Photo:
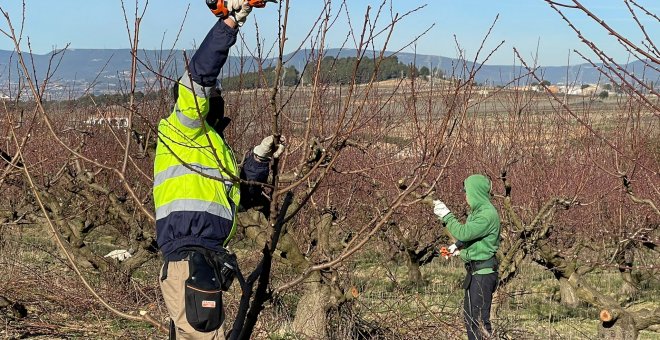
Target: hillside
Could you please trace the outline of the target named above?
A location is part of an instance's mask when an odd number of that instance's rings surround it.
[[[55,96],[72,93],[80,94],[92,87],[94,93],[113,93],[126,86],[131,64],[131,54],[129,49],[71,49],[59,54],[32,55],[28,68],[34,67],[38,79],[44,79],[50,61],[53,60],[51,74],[55,70],[51,82],[50,95]],[[137,78],[139,88],[153,82],[155,65],[168,65],[159,72],[169,77],[175,77],[183,67],[183,51],[172,51],[140,50],[139,55],[141,62],[139,66],[141,76]],[[609,82],[592,66],[588,64],[566,66],[539,67],[539,71],[543,78],[553,83],[586,83]],[[438,68],[445,74],[462,78],[461,67],[462,63],[456,59],[440,56],[397,53],[400,62],[407,64],[414,64],[419,67],[426,66],[430,69]],[[520,66],[504,65],[483,65],[476,75],[476,80],[480,83],[499,85],[507,84],[518,75],[524,72]],[[16,83],[17,66],[16,56],[12,51],[0,50],[0,93],[7,92],[9,81]],[[223,76],[235,75],[243,71],[248,72],[256,70],[257,63],[250,57],[231,56],[223,70]],[[286,55],[284,59],[288,66],[293,66],[301,72],[311,55],[311,50],[302,50]],[[639,77],[643,76],[650,81],[657,82],[660,77],[660,71],[643,69],[643,64],[638,61],[624,66]],[[328,49],[325,56],[342,57],[356,56],[356,50]],[[273,65],[275,58],[264,60],[264,67]],[[375,57],[377,53],[366,53],[366,57]],[[386,57],[395,53],[386,51]],[[193,52],[187,53],[189,58]],[[468,67],[473,66],[468,61]]]

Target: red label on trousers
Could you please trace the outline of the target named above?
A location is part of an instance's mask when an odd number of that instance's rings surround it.
[[[214,301],[202,301],[202,307],[205,308],[215,308],[216,306],[216,302]]]

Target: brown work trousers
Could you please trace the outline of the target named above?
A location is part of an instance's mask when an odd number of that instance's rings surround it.
[[[185,302],[185,282],[188,278],[189,274],[189,265],[187,260],[169,262],[167,275],[166,279],[161,281],[160,284],[165,303],[172,321],[174,322],[176,329],[176,339],[189,340],[225,340],[224,331],[222,325],[218,330],[206,333],[197,331],[189,324],[186,317]],[[162,267],[160,276],[162,278]]]

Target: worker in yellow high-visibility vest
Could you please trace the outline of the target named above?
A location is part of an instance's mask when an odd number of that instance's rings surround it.
[[[253,182],[266,182],[269,170],[269,161],[283,153],[283,144],[275,145],[273,136],[267,137],[246,156],[240,174],[232,149],[226,144],[222,133],[228,121],[224,116],[224,102],[216,85],[218,76],[227,59],[230,47],[235,44],[238,29],[252,9],[244,0],[231,0],[226,2],[232,13],[214,25],[191,59],[187,71],[175,86],[176,103],[172,113],[160,122],[158,128],[158,142],[154,166],[154,196],[156,215],[156,239],[164,260],[161,276],[161,288],[171,320],[170,336],[182,339],[224,339],[223,328],[222,290],[226,290],[231,283],[236,265],[235,257],[224,248],[236,231],[236,215],[239,204],[245,205],[255,201],[253,196],[261,194],[261,185],[240,185],[239,178]],[[241,202],[241,192],[246,196]]]

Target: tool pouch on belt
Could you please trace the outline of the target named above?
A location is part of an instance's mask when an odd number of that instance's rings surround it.
[[[224,314],[222,306],[222,296],[221,285],[218,281],[214,266],[207,260],[205,255],[196,251],[192,251],[189,257],[189,276],[185,283],[185,310],[188,323],[196,330],[202,332],[210,332],[218,329],[224,320]]]
[[[212,263],[216,271],[217,279],[220,284],[221,291],[228,291],[233,282],[237,273],[238,265],[237,259],[235,254],[229,252],[224,248],[217,252],[208,252],[205,254],[209,262]]]

